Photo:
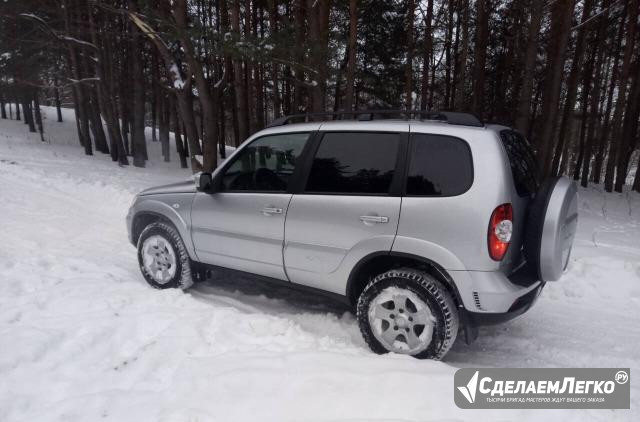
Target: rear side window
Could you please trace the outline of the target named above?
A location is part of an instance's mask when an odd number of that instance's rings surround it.
[[[410,196],[454,196],[462,194],[469,189],[473,182],[473,168],[471,152],[467,143],[461,139],[449,136],[428,134],[412,134],[406,192]]]
[[[527,140],[518,132],[511,130],[502,130],[500,134],[501,139],[508,156],[514,183],[517,192],[519,196],[529,196],[537,192],[538,187],[537,172],[537,166],[534,154]]]
[[[332,132],[324,134],[314,158],[306,188],[307,192],[351,194],[388,194],[395,169],[399,143],[399,135],[390,133],[345,132],[343,133]]]

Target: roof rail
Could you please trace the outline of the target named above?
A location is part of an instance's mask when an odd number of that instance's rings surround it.
[[[285,125],[291,123],[295,120],[300,120],[303,122],[308,122],[317,117],[331,117],[331,120],[346,120],[351,119],[361,121],[367,121],[388,118],[392,118],[396,116],[404,116],[403,118],[408,119],[415,115],[418,120],[429,120],[446,122],[453,125],[457,125],[477,127],[483,127],[484,125],[475,115],[467,113],[441,111],[405,110],[359,110],[355,111],[321,112],[290,115],[278,118],[272,121],[267,127],[273,127]]]

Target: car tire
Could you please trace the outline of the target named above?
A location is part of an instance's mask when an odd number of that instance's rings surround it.
[[[178,232],[173,225],[161,221],[150,224],[144,229],[139,237],[137,245],[138,253],[138,260],[141,272],[148,284],[157,289],[179,288],[184,290],[192,286],[193,282],[190,259],[185,246]]]
[[[455,341],[459,325],[458,312],[452,297],[441,282],[425,272],[412,269],[405,268],[391,270],[377,276],[366,286],[359,298],[357,305],[357,317],[361,333],[372,351],[378,354],[393,352],[407,354],[419,359],[431,359],[440,360],[445,356]],[[383,313],[383,318],[379,318],[378,312]],[[416,337],[419,343],[416,347]],[[421,324],[425,319],[429,321]]]

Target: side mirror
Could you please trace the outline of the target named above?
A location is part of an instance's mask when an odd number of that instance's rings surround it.
[[[197,191],[202,192],[211,192],[213,184],[213,179],[211,173],[205,173],[203,172],[196,176],[195,181]]]

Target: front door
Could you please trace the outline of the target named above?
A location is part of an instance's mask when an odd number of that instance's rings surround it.
[[[297,159],[301,154],[310,132],[267,135],[256,139],[244,147],[220,172],[222,191],[212,194],[197,192],[192,209],[192,237],[198,259],[205,263],[258,274],[283,280],[287,279],[283,266],[282,254],[285,218],[291,197],[288,191]]]
[[[398,225],[401,204],[400,189],[397,185],[399,178],[396,174],[400,164],[401,145],[404,141],[403,135],[397,133],[379,132],[324,132],[319,140],[304,191],[293,195],[286,220],[284,260],[287,273],[291,281],[344,295],[349,271],[358,260],[371,253],[378,253],[391,250]]]

